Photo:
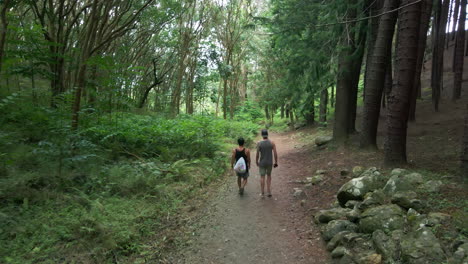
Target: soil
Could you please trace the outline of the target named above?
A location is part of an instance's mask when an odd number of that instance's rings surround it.
[[[304,196],[299,198],[293,197],[293,187],[304,189],[304,185],[293,183],[312,174],[318,168],[304,164],[311,164],[313,157],[307,154],[310,150],[308,145],[300,145],[294,133],[276,134],[270,136],[277,146],[279,157],[279,167],[273,170],[272,177],[272,197],[260,197],[260,178],[257,167],[253,164],[250,173],[249,181],[242,196],[238,194],[236,176],[230,176],[202,212],[204,216],[192,227],[192,237],[190,245],[166,260],[171,263],[318,263],[330,263],[331,259],[325,248],[325,243],[320,236],[318,227],[311,223],[313,212],[318,206],[329,205],[333,198],[333,190],[320,190],[313,187],[305,192]],[[252,151],[252,160],[255,156],[255,151]]]

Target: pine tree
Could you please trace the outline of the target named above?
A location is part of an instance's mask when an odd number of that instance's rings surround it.
[[[399,10],[395,67],[395,75],[392,90],[388,97],[387,132],[384,149],[385,157],[384,161],[387,166],[391,166],[407,162],[406,149],[406,143],[408,114],[411,95],[413,84],[417,58],[418,40],[420,26],[421,6],[417,0],[403,0],[400,5],[405,7]]]
[[[366,96],[364,102],[361,137],[360,140],[360,146],[363,148],[377,148],[376,142],[377,130],[380,113],[380,106],[385,80],[387,62],[390,60],[392,43],[396,22],[398,14],[395,12],[390,12],[381,17],[377,33],[377,37],[372,54],[369,60],[369,71],[366,75]],[[387,12],[398,7],[398,0],[386,0],[384,6],[384,12]]]
[[[465,30],[466,10],[467,0],[461,0],[460,16],[458,22],[458,29],[456,33],[456,40],[454,52],[454,64],[453,62],[454,70],[454,83],[452,96],[452,100],[460,99],[461,95],[461,91],[463,74],[464,62],[465,34],[466,34]]]

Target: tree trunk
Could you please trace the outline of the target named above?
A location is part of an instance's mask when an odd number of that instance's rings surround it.
[[[81,103],[82,92],[84,89],[86,84],[86,80],[87,62],[91,55],[91,51],[94,45],[96,37],[96,28],[98,24],[98,0],[94,0],[92,9],[91,11],[90,20],[83,43],[81,50],[80,62],[78,72],[77,88],[75,90],[74,101],[72,107],[72,121],[71,126],[74,131],[78,128],[79,118],[79,114]]]
[[[289,125],[291,129],[294,129],[295,120],[294,117],[294,112],[292,108],[288,109],[290,110],[289,113],[290,123]]]
[[[451,33],[452,31],[452,36],[451,40],[454,40],[456,35],[455,33],[457,21],[458,21],[458,17],[460,5],[460,0],[455,0],[455,4],[454,2],[455,7],[452,18],[452,26]],[[466,6],[465,9],[466,11]]]
[[[334,86],[332,86],[331,89],[331,94],[330,103],[332,108],[336,107],[335,106],[335,99],[336,101],[335,95],[335,91],[336,87]]]
[[[328,88],[322,90],[320,96],[320,115],[319,120],[323,126],[326,126],[327,116],[328,95]]]
[[[386,94],[384,91],[382,94],[381,102],[381,106],[384,110],[386,107]]]
[[[353,105],[351,102],[354,98],[354,94],[356,91],[354,85],[356,81],[356,72],[358,72],[355,68],[356,64],[354,56],[356,52],[358,52],[359,46],[356,46],[356,39],[355,34],[342,35],[342,43],[343,47],[339,54],[338,61],[338,72],[336,90],[336,101],[335,116],[333,132],[333,138],[336,143],[340,145],[346,144],[351,128],[352,113],[350,111]],[[352,20],[356,18],[356,0],[349,0],[347,3],[349,6],[346,17],[347,20]],[[345,29],[344,32],[353,31],[349,29],[356,26],[353,24],[346,24],[345,27],[349,27],[348,30]],[[359,71],[360,71],[361,64],[359,64]],[[362,61],[362,55],[361,57],[361,63]]]
[[[418,41],[420,25],[421,8],[420,4],[413,4],[399,10],[396,54],[395,67],[395,76],[392,91],[388,97],[387,120],[387,133],[384,150],[385,156],[384,162],[386,166],[391,166],[404,164],[407,162],[406,149],[406,144],[407,126],[409,106],[414,79],[417,57]],[[418,0],[402,0],[401,7],[415,2]]]
[[[434,17],[434,39],[432,67],[431,85],[432,87],[432,98],[433,104],[435,111],[438,111],[440,98],[440,93],[443,86],[443,82],[444,52],[444,47],[446,34],[445,30],[447,21],[449,0],[445,0],[442,4],[440,0],[438,0]]]
[[[2,69],[3,56],[4,54],[4,49],[6,41],[6,36],[8,28],[7,11],[9,10],[9,6],[10,0],[6,0],[1,4],[0,5],[0,19],[1,23],[0,30],[0,73]]]
[[[355,123],[356,120],[357,108],[358,90],[362,64],[363,59],[365,50],[367,34],[367,26],[365,22],[361,22],[359,26],[359,30],[355,47],[355,51],[353,55],[351,70],[352,70],[352,78],[351,89],[349,99],[350,101],[348,105],[350,114],[349,118],[348,133],[351,134],[356,132]],[[367,11],[370,3],[368,0],[364,6],[364,14],[368,15]]]
[[[138,104],[138,108],[140,108],[140,109],[144,107],[145,103],[150,92],[154,87],[157,87],[155,86],[157,85],[154,84],[150,85],[150,86],[146,88],[142,96],[141,96],[140,100]]]
[[[350,47],[342,50],[340,53],[338,60],[338,73],[336,89],[335,117],[333,131],[333,138],[335,142],[341,145],[345,144],[348,138],[350,118],[349,107],[351,92],[352,75],[350,70],[352,66],[352,61]]]
[[[389,57],[388,59],[387,57],[387,62],[385,72],[385,78],[384,89],[385,97],[387,98],[386,100],[388,103],[388,97],[391,92],[392,88],[393,80],[393,72],[392,61],[393,61],[391,57]]]
[[[450,30],[450,21],[449,21],[452,16],[453,8],[454,10],[454,5],[455,4],[452,2],[456,0],[449,0],[449,7],[447,15],[447,19],[446,28],[445,32],[449,32],[448,34],[450,34],[449,30]],[[446,37],[444,45],[446,50],[449,46],[449,39],[450,38]],[[423,2],[425,1],[422,1],[423,5],[424,4]],[[424,10],[423,8],[422,10]]]
[[[467,107],[465,115],[464,126],[464,130],[462,142],[461,155],[460,157],[461,161],[461,172],[462,180],[466,183],[468,179],[468,104]]]
[[[192,62],[190,66],[191,67],[190,69],[187,87],[186,98],[186,113],[190,115],[194,114],[194,95],[195,81],[195,77],[197,65],[197,57],[194,55],[192,58]]]
[[[391,74],[391,69],[387,69],[387,62],[391,60],[391,54],[392,42],[395,29],[395,25],[398,13],[394,12],[385,14],[381,18],[378,33],[374,49],[369,61],[369,66],[370,70],[366,76],[367,83],[366,92],[366,97],[364,101],[362,124],[362,128],[360,140],[360,148],[378,149],[376,141],[378,124],[379,120],[382,96],[383,90],[385,86],[386,74],[387,70]],[[386,0],[384,6],[384,12],[387,12],[398,7],[398,0]]]
[[[215,112],[215,116],[218,117],[219,111],[219,104],[221,92],[222,84],[221,80],[219,80],[218,87],[218,92],[215,94],[217,94],[216,99],[216,105]]]
[[[418,92],[421,88],[421,76],[424,57],[425,50],[427,39],[427,33],[429,26],[432,8],[432,0],[423,0],[421,3],[421,20],[418,44],[418,50],[416,70],[414,83],[410,105],[409,121],[415,121],[416,107],[417,100],[418,96]]]
[[[305,115],[306,123],[309,125],[313,125],[315,122],[315,97],[313,94],[309,100],[309,103],[311,104],[308,104],[310,109],[309,108]]]
[[[228,80],[226,76],[223,81],[223,117],[226,121],[227,118],[228,104],[227,100],[228,96]]]
[[[373,50],[377,36],[378,29],[379,25],[379,17],[373,17],[370,21],[370,27],[367,44],[367,53],[366,58],[365,75],[367,76],[369,72],[370,64],[370,58],[372,55]],[[383,0],[375,0],[377,1],[373,1],[370,5],[370,16],[374,16],[381,13],[385,1]],[[364,79],[364,87],[368,86],[367,85],[367,79]],[[366,94],[365,88],[363,92],[363,96],[365,99],[365,92]]]
[[[281,119],[283,119],[285,114],[285,111],[284,104],[282,104],[280,110],[281,115]]]
[[[466,33],[465,30],[466,10],[467,0],[461,0],[460,17],[458,23],[458,29],[456,33],[457,34],[456,39],[454,57],[454,84],[452,96],[452,101],[460,99],[461,95],[462,80],[463,76],[464,60],[465,36]]]
[[[182,88],[182,82],[185,75],[185,72],[186,66],[184,63],[186,57],[186,53],[185,44],[184,47],[181,47],[181,53],[179,59],[178,67],[178,71],[176,83],[172,96],[171,109],[171,116],[174,117],[179,114],[181,92]]]

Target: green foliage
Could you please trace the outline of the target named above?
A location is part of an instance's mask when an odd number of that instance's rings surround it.
[[[181,116],[176,119],[166,119],[156,116],[145,116],[130,114],[122,114],[116,122],[105,117],[99,119],[96,125],[84,130],[83,134],[90,139],[96,144],[100,145],[118,155],[125,154],[129,155],[136,154],[141,157],[158,157],[162,160],[169,161],[183,159],[203,158],[204,157],[212,158],[225,137],[230,138],[235,138],[241,136],[251,140],[255,134],[258,127],[246,122],[232,122],[205,116]]]
[[[276,132],[284,132],[289,130],[290,129],[289,125],[288,125],[290,121],[287,119],[283,119],[277,118],[270,126],[268,129],[271,131]]]
[[[156,234],[167,224],[165,216],[174,214],[186,199],[201,191],[203,187],[223,175],[227,167],[228,156],[226,146],[232,147],[236,139],[241,136],[252,142],[258,130],[258,125],[246,122],[225,120],[204,116],[184,116],[174,119],[166,119],[160,116],[139,115],[127,113],[100,116],[95,113],[83,113],[83,129],[74,132],[69,129],[68,114],[58,109],[36,107],[24,102],[21,96],[15,95],[2,100],[0,122],[0,223],[0,263],[42,263],[70,261],[79,261],[83,257],[103,264],[115,256],[124,257],[144,251],[145,239]]]
[[[248,100],[238,107],[237,108],[235,114],[235,119],[239,121],[256,122],[258,122],[264,118],[264,115],[261,108],[260,107],[255,101]]]

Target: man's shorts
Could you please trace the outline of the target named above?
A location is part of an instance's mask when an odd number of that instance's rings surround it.
[[[259,170],[260,176],[271,175],[272,169],[272,165],[268,165],[270,166],[260,167],[259,166]]]
[[[241,173],[236,172],[236,173],[238,177],[242,177],[243,179],[247,179],[249,176],[249,172]]]

